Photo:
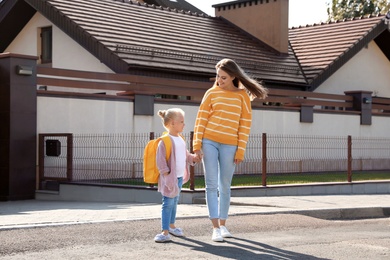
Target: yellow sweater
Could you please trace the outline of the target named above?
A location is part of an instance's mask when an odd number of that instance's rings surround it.
[[[194,130],[193,151],[200,150],[202,146],[202,139],[205,138],[220,143],[231,145],[237,145],[238,147],[235,158],[243,160],[251,125],[251,105],[249,96],[245,90],[241,89],[237,91],[228,91],[223,89],[218,86],[214,86],[205,93],[198,112]]]

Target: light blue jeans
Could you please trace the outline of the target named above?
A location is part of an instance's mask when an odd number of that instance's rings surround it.
[[[176,219],[176,214],[178,202],[179,202],[180,192],[182,188],[183,181],[183,177],[178,178],[179,193],[175,198],[171,198],[164,196],[162,198],[162,230],[169,230],[169,228],[170,224],[174,224]]]
[[[209,213],[209,219],[221,219],[226,220],[228,217],[228,213],[230,204],[231,190],[231,183],[235,167],[234,159],[237,148],[237,146],[223,144],[206,139],[203,139],[202,145],[203,155],[203,162],[205,175],[206,191],[206,201]]]

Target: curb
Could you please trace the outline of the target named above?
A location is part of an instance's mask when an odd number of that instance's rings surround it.
[[[332,220],[341,220],[360,219],[379,218],[390,217],[390,207],[360,207],[358,208],[345,208],[323,209],[305,209],[301,210],[287,209],[282,209],[282,208],[278,211],[262,213],[250,213],[253,214],[298,214],[317,218],[321,219]],[[276,207],[278,206],[255,204],[257,203],[231,202],[231,205],[243,206],[266,207]],[[205,205],[206,203],[205,198],[193,198],[193,204],[200,204]]]
[[[368,208],[352,208],[330,209],[325,209],[303,210],[291,212],[288,213],[301,214],[307,216],[323,219],[330,220],[343,220],[360,219],[379,218],[390,217],[390,208],[374,207]]]

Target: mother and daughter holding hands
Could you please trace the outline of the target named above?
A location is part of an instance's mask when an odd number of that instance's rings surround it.
[[[254,98],[265,98],[268,92],[266,88],[250,77],[240,68],[236,62],[230,59],[223,59],[216,64],[216,79],[212,87],[207,90],[201,102],[197,115],[194,130],[193,149],[194,155],[189,152],[184,141],[180,135],[184,128],[184,111],[178,107],[166,110],[161,110],[157,113],[162,119],[163,125],[170,135],[172,143],[171,155],[169,161],[165,159],[165,148],[164,143],[160,142],[157,152],[157,166],[160,172],[158,191],[162,193],[162,232],[155,236],[155,242],[166,242],[171,240],[170,234],[177,236],[184,236],[183,231],[175,226],[176,212],[182,185],[189,180],[189,165],[193,165],[198,162],[203,161],[206,191],[206,201],[208,212],[212,225],[212,241],[221,242],[232,236],[226,227],[230,202],[232,177],[235,170],[235,166],[243,161],[251,126],[252,115],[251,102]]]

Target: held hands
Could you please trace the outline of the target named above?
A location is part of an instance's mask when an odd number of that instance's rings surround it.
[[[198,151],[194,151],[195,156],[194,158],[194,162],[197,163],[201,161],[203,157],[203,154],[201,150],[196,150]]]

